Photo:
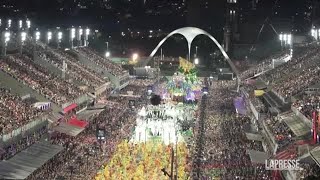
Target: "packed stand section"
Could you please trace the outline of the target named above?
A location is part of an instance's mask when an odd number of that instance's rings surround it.
[[[99,66],[103,66],[107,71],[116,76],[122,76],[124,73],[124,69],[122,69],[121,65],[116,64],[111,61],[112,60],[106,59],[102,57],[96,52],[93,49],[85,47],[84,48],[80,48],[76,49],[77,52],[89,58],[90,61],[95,63],[95,64]]]
[[[297,108],[304,116],[311,120],[312,120],[312,115],[313,111],[314,111],[320,108],[320,96],[318,95],[308,94],[310,95],[302,95],[302,97],[296,100],[293,104],[293,106]]]
[[[71,137],[67,135],[55,132],[51,134],[51,142],[65,147],[65,150],[59,154],[27,178],[30,179],[55,179],[64,177],[65,178],[72,176],[73,179],[92,179],[96,174],[98,169],[102,169],[114,153],[119,143],[125,139],[129,140],[133,132],[133,130],[136,125],[136,118],[138,107],[133,110],[127,106],[128,99],[121,97],[110,97],[104,110],[90,121],[87,129],[76,137]],[[124,89],[124,91],[129,90],[134,90],[137,95],[146,91],[146,86],[143,85],[152,83],[152,81],[144,82],[140,80],[137,80],[130,83],[137,85],[139,87]],[[106,139],[99,144],[96,138],[96,131],[98,127],[106,130]]]
[[[264,59],[256,65],[251,65],[251,67],[250,68],[245,70],[242,73],[241,71],[240,78],[242,79],[246,79],[252,77],[256,74],[262,72],[266,70],[270,70],[270,69],[272,66],[272,61],[275,59],[282,59],[288,56],[288,52],[286,51],[278,54],[276,54],[265,59]]]
[[[271,131],[274,136],[276,141],[278,145],[278,151],[280,151],[287,147],[294,142],[295,135],[287,125],[285,122],[277,120],[278,119],[272,118],[268,118],[266,121],[267,126]]]
[[[316,46],[311,46],[307,51],[296,56],[291,60],[284,64],[270,71],[261,77],[267,82],[272,82],[273,87],[281,96],[286,97],[290,97],[300,92],[306,88],[311,85],[319,82],[320,78],[319,73],[320,75],[320,69],[317,64],[317,57],[319,56],[319,52],[320,48]]]
[[[14,130],[27,124],[43,114],[44,113],[40,110],[27,105],[26,103],[22,102],[21,98],[15,95],[11,94],[9,90],[2,88],[0,88],[0,135],[7,134]]]
[[[34,90],[43,95],[48,99],[60,105],[64,103],[69,102],[80,96],[84,92],[77,87],[72,84],[49,73],[47,70],[36,64],[28,57],[24,55],[12,55],[5,58],[0,62],[0,69],[13,77],[24,84],[28,85],[30,87]]]
[[[46,48],[46,49],[41,46],[34,46],[37,47],[38,51],[36,51],[40,58],[50,63],[56,67],[60,69],[63,69],[63,62],[64,60],[67,65],[67,69],[66,73],[76,80],[81,82],[88,86],[93,88],[98,87],[108,81],[108,79],[102,79],[101,76],[102,76],[87,68],[73,57],[67,53],[59,50],[54,50],[50,48]]]

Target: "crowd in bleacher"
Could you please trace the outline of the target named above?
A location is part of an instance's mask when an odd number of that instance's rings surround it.
[[[63,61],[65,61],[66,65],[66,74],[70,76],[77,81],[79,81],[90,87],[97,87],[107,82],[107,79],[103,79],[101,78],[102,76],[87,68],[78,61],[73,57],[66,53],[60,50],[54,50],[50,48],[44,49],[38,48],[37,52],[40,58],[50,63],[58,68],[62,70],[63,68]]]
[[[27,179],[56,179],[60,177],[68,178],[72,176],[72,179],[90,179],[95,176],[96,170],[102,167],[108,160],[116,149],[118,143],[124,139],[129,139],[133,131],[136,121],[136,111],[141,108],[142,104],[147,103],[144,96],[140,98],[143,103],[139,103],[134,109],[130,109],[128,102],[130,98],[124,97],[110,97],[104,110],[97,116],[91,120],[87,129],[76,137],[71,137],[67,135],[59,133],[55,133],[51,134],[51,143],[65,146],[65,150],[51,160]],[[148,82],[150,83],[138,80],[130,83],[137,85],[132,89],[131,87],[123,89],[122,91],[133,90],[138,93],[142,93],[146,92],[145,83],[149,84],[153,81]],[[96,139],[96,128],[101,128],[106,130],[106,140],[101,143],[101,148]]]
[[[275,60],[280,60],[288,56],[288,52],[286,51],[284,51],[266,58],[260,61],[258,61],[258,64],[254,64],[250,63],[250,67],[246,69],[245,68],[241,68],[243,63],[245,67],[247,63],[245,62],[239,63],[240,69],[244,69],[240,74],[240,78],[242,79],[246,79],[250,77],[253,77],[255,74],[260,73],[264,71],[269,70],[272,68],[272,61]]]
[[[93,49],[86,47],[82,48],[80,48],[76,49],[77,52],[83,55],[88,58],[89,58],[90,61],[98,65],[103,67],[112,74],[116,76],[120,76],[123,75],[124,71],[121,66],[121,65],[116,64],[111,61],[111,60],[104,58],[101,56],[96,52]]]
[[[13,77],[22,83],[30,87],[34,90],[43,95],[48,99],[58,104],[62,104],[71,101],[79,96],[84,93],[84,92],[74,85],[48,72],[47,70],[36,64],[26,55],[12,55],[2,59],[0,63],[0,69]]]
[[[0,135],[7,134],[14,130],[27,124],[42,114],[42,111],[36,108],[27,105],[26,103],[22,102],[21,98],[18,96],[10,93],[10,90],[2,88],[0,88]]]
[[[314,111],[320,108],[320,96],[312,94],[308,95],[303,94],[305,95],[299,96],[299,97],[293,104],[293,106],[297,108],[304,116],[311,120],[313,118],[312,115],[313,111]]]
[[[278,120],[274,118],[270,118],[266,120],[266,123],[269,128],[275,137],[275,139],[278,145],[278,150],[280,151],[285,147],[286,147],[292,143],[293,141],[294,143],[294,134],[285,122]]]

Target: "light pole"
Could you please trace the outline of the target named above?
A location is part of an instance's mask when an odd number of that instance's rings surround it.
[[[36,44],[40,39],[40,35],[42,34],[38,31],[36,31],[35,34],[35,38]]]
[[[196,52],[195,56],[197,59],[198,55],[198,46],[196,46]]]
[[[47,36],[47,43],[49,46],[50,41],[52,38],[52,32],[48,31]]]
[[[73,42],[76,35],[76,31],[75,28],[71,28],[70,33],[70,39],[71,47],[73,50],[74,46]]]
[[[109,42],[106,42],[107,48],[106,54],[106,58],[109,58],[111,54],[109,50]]]
[[[23,23],[22,19],[21,21],[20,19],[19,22],[17,23],[19,23],[18,27],[20,28],[18,29],[22,29]]]
[[[82,46],[82,40],[83,30],[80,26],[79,28],[81,29],[78,29],[78,42],[79,46]]]
[[[60,44],[62,39],[63,34],[60,30],[57,35],[57,48],[60,48]]]
[[[28,18],[26,21],[27,28],[30,29],[31,27],[31,22]]]
[[[20,47],[20,54],[22,54],[23,45],[26,39],[27,33],[25,32],[21,32],[21,36]]]
[[[87,27],[85,35],[85,39],[84,44],[85,42],[84,46],[88,46],[88,38],[90,34],[90,29],[88,28]]]
[[[4,31],[2,37],[3,41],[2,39],[3,45],[3,56],[6,56],[7,45],[10,40],[10,37],[11,35],[9,31]]]
[[[7,28],[11,28],[11,26],[12,20],[10,19],[8,19],[8,23]]]

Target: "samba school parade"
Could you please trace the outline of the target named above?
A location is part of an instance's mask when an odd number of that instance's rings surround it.
[[[131,138],[123,141],[118,145],[109,163],[101,168],[96,177],[96,180],[109,179],[168,179],[168,177],[174,176],[178,179],[188,179],[191,164],[188,160],[190,153],[188,148],[192,142],[193,130],[192,128],[199,113],[198,106],[199,101],[206,90],[204,83],[197,76],[197,72],[193,64],[180,57],[180,63],[179,70],[171,77],[164,77],[153,85],[148,87],[147,96],[151,101],[140,109],[136,119],[136,126],[133,131]],[[159,102],[154,102],[151,100],[156,97],[159,97]]]

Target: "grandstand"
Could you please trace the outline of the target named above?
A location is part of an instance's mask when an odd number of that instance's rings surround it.
[[[314,140],[314,134],[311,135],[310,130],[315,131],[318,136],[319,130],[314,128],[314,123],[312,113],[315,111],[318,117],[319,99],[317,91],[320,82],[319,77],[320,70],[317,58],[319,55],[319,46],[314,44],[307,44],[303,46],[294,47],[291,59],[275,67],[271,66],[271,59],[282,56],[281,53],[261,61],[257,68],[250,68],[244,71],[241,76],[246,82],[243,87],[243,91],[248,94],[247,97],[250,109],[258,123],[261,129],[270,153],[275,159],[296,159],[294,158],[304,159],[311,156],[309,163],[313,164],[313,166],[318,164],[317,157],[312,156],[318,150],[312,150],[318,147],[319,139]],[[288,179],[299,179],[304,175],[291,171],[281,173],[283,178]],[[257,101],[261,101],[268,111],[261,111],[261,106],[255,106]],[[253,95],[255,90],[262,90],[264,93],[260,96]],[[307,146],[309,150],[305,151],[297,151]]]

